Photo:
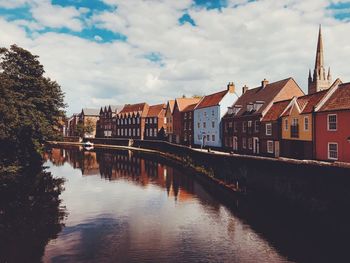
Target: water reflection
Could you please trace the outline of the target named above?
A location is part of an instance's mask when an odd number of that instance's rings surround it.
[[[223,205],[196,180],[179,168],[156,159],[154,156],[145,156],[125,151],[106,151],[86,152],[74,148],[69,150],[65,149],[52,149],[46,157],[52,161],[47,163],[53,173],[67,179],[62,197],[69,213],[65,227],[56,239],[50,242],[46,248],[44,261],[65,262],[256,262],[290,262],[286,256],[280,254],[272,245]]]
[[[45,250],[45,248],[49,240],[57,238],[58,233],[62,230],[64,219],[66,214],[64,207],[59,206],[61,201],[59,197],[62,191],[62,187],[63,181],[58,178],[53,178],[51,174],[45,171],[40,167],[29,167],[23,172],[14,174],[8,173],[0,175],[0,262],[40,262]]]
[[[65,262],[319,262],[347,262],[347,238],[350,234],[350,230],[347,223],[350,219],[346,204],[339,204],[339,217],[332,213],[307,213],[285,202],[270,198],[268,194],[264,196],[253,194],[233,196],[204,181],[180,167],[151,155],[122,151],[97,150],[90,152],[75,147],[68,149],[51,149],[46,156],[52,174],[66,178],[65,189],[62,198],[69,214],[65,227],[55,240],[51,240],[45,250],[44,261]]]

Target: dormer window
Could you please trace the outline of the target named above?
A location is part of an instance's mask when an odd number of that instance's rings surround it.
[[[248,105],[247,103],[247,111],[250,112],[253,110],[253,103],[249,103]]]
[[[256,101],[255,103],[254,101],[253,109],[254,111],[258,111],[262,106],[264,103],[264,101]]]

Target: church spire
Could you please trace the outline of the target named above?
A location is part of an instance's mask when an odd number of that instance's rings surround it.
[[[321,75],[321,71],[324,66],[324,59],[323,50],[323,46],[322,33],[321,26],[320,24],[319,29],[318,39],[316,55],[315,66],[315,70],[317,69],[319,73],[320,77]]]
[[[320,24],[319,28],[317,45],[315,63],[315,67],[313,72],[313,76],[311,79],[309,71],[308,88],[308,93],[311,94],[329,88],[331,84],[331,80],[330,69],[328,71],[328,75],[326,75],[326,72],[324,64],[324,53],[323,48],[322,29]]]

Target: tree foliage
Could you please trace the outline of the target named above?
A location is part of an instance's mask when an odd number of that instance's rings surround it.
[[[0,48],[0,146],[0,163],[12,162],[14,158],[24,160],[30,161],[30,157],[40,152],[42,143],[47,140],[54,139],[59,136],[57,129],[53,129],[61,124],[59,122],[64,116],[64,95],[58,83],[44,76],[44,68],[40,63],[37,56],[22,48],[13,44],[9,49],[5,48]]]

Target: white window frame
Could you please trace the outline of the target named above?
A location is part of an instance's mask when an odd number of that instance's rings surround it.
[[[309,118],[310,117],[306,116],[304,118],[304,131],[309,131],[310,121],[309,123]],[[307,126],[306,124],[307,122]]]
[[[244,121],[242,123],[242,132],[245,133],[246,133],[247,127],[246,128],[247,123],[248,122]]]
[[[288,118],[287,118],[285,119],[284,120],[284,130],[287,131],[289,130],[288,122]]]
[[[233,150],[238,150],[238,140],[237,136],[234,136],[233,139]]]
[[[338,156],[339,152],[338,143],[334,142],[328,142],[327,149],[327,153],[329,161],[330,160],[338,160],[339,156],[339,154]],[[336,153],[337,157],[335,158],[336,157],[331,157],[330,154],[330,145],[336,145]]]
[[[267,143],[267,152],[270,153],[274,153],[274,148],[273,150],[274,144],[275,143],[271,140],[268,140]]]
[[[265,133],[267,136],[271,136],[272,134],[272,123],[266,123],[265,126]],[[270,133],[268,133],[268,131],[270,128]]]
[[[255,133],[259,132],[259,127],[258,129],[259,125],[258,126],[259,122],[258,120],[255,120],[254,125],[254,132],[257,132]]]
[[[338,123],[337,118],[337,114],[328,114],[327,117],[327,130],[330,131],[337,131]],[[333,116],[335,116],[335,122],[336,128],[334,129],[330,129],[330,125],[329,118]]]
[[[253,138],[249,137],[248,140],[248,149],[252,150],[253,146]]]

